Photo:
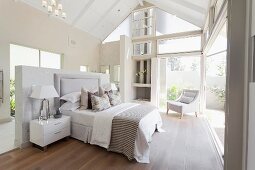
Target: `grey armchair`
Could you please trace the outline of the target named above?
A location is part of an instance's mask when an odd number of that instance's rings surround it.
[[[190,113],[194,112],[197,118],[197,113],[199,109],[199,91],[197,90],[190,90],[184,89],[182,93],[179,98],[175,101],[167,101],[167,115],[170,109],[171,110],[181,114],[180,119],[182,118],[184,113]]]

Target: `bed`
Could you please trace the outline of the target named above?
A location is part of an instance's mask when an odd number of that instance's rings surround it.
[[[115,116],[139,107],[139,104],[135,103],[124,103],[112,107],[103,111],[97,112],[92,111],[94,110],[80,110],[78,109],[74,111],[61,111],[65,115],[71,116],[71,136],[86,143],[100,146],[109,150],[111,142],[112,128],[112,123]],[[149,163],[149,157],[150,153],[149,144],[152,140],[152,136],[156,129],[160,130],[162,125],[162,121],[159,113],[156,108],[152,109],[140,120],[137,132],[135,137],[134,144],[133,156],[136,161],[142,163]],[[83,86],[90,87],[98,87],[108,81],[106,78],[99,76],[95,76],[87,75],[89,76],[79,75],[70,75],[56,74],[54,80],[55,78],[55,89],[59,92],[60,96],[73,92],[80,90]]]

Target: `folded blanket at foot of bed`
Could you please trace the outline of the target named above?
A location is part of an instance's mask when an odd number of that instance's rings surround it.
[[[157,108],[151,105],[143,104],[144,105],[139,105],[129,109],[115,116],[114,117],[112,123],[112,129],[110,145],[109,146],[108,151],[111,151],[121,153],[125,155],[130,160],[134,159],[134,154],[135,140],[137,133],[139,125],[139,123],[143,117],[144,117],[151,112]]]

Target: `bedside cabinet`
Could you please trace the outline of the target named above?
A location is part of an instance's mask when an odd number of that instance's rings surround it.
[[[30,121],[30,142],[31,142],[44,148],[44,150],[46,150],[48,145],[65,137],[70,136],[70,118],[69,116],[65,116],[63,115],[62,117],[57,119],[51,118],[47,120],[34,120]]]

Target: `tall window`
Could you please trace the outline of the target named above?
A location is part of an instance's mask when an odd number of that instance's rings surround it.
[[[61,54],[54,53],[31,48],[17,45],[11,44],[10,47],[10,73],[11,79],[14,79],[15,77],[15,66],[21,65],[38,67],[51,68],[57,69],[61,69]]]
[[[61,68],[61,54],[54,53],[38,50],[40,49],[35,49],[27,47],[11,44],[10,45],[10,103],[11,115],[14,116],[15,114],[15,66],[22,65],[28,66],[41,67],[59,69]]]
[[[216,139],[218,139],[220,145],[223,151],[224,146],[225,118],[225,103],[226,97],[225,99],[226,75],[227,53],[227,34],[226,23],[218,35],[215,41],[207,54],[206,63],[206,115],[211,125],[215,131],[217,135]]]
[[[153,8],[149,8],[149,9],[140,10],[133,13],[132,24],[132,35],[133,37],[137,37],[148,36],[153,35],[154,24],[153,23],[153,14],[154,10]]]

